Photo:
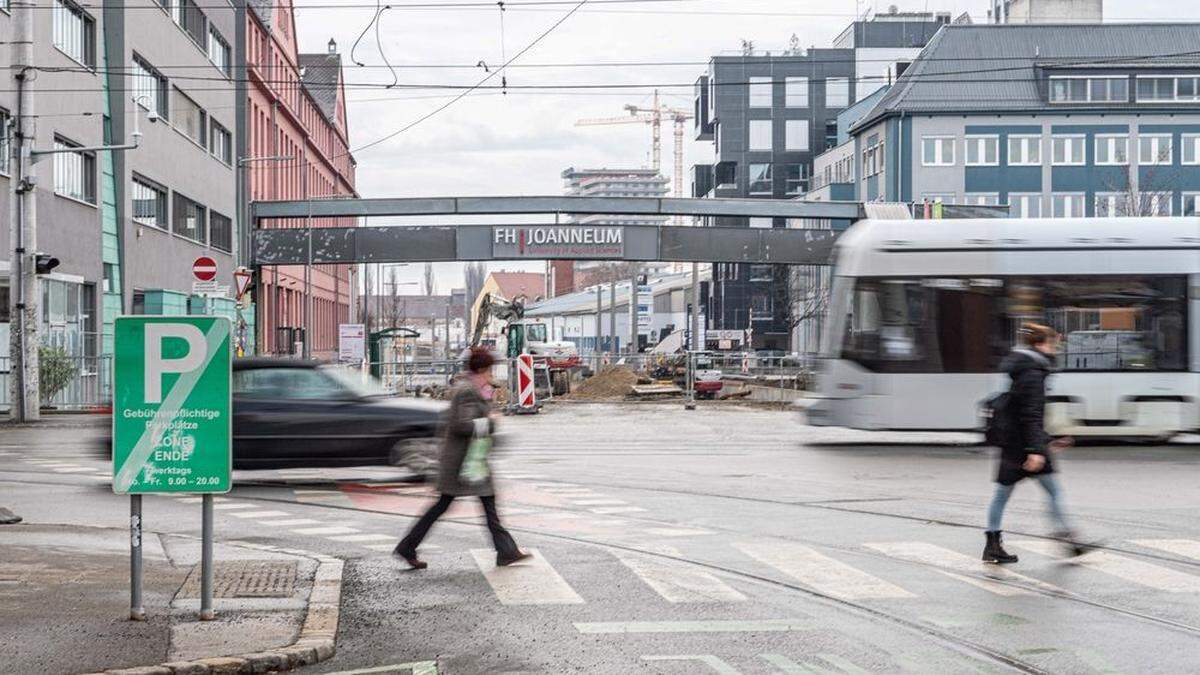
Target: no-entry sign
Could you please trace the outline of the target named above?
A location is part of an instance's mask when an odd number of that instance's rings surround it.
[[[193,262],[192,271],[195,278],[200,281],[211,281],[217,277],[217,263],[213,258],[206,256],[200,256]]]
[[[202,493],[227,492],[230,488],[231,458],[231,324],[223,317],[160,316],[117,317],[115,330],[113,422],[113,490],[118,493],[191,492]]]

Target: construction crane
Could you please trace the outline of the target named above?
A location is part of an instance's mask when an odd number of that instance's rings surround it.
[[[674,122],[674,162],[673,197],[683,197],[683,141],[686,121],[693,119],[692,111],[673,108],[660,104],[657,90],[654,90],[652,107],[646,108],[630,104],[623,106],[630,116],[624,117],[579,119],[575,126],[589,126],[623,124],[650,124],[652,129],[652,166],[656,173],[661,174],[661,129],[663,117],[667,117]],[[682,224],[682,216],[676,215],[674,219],[677,226]]]

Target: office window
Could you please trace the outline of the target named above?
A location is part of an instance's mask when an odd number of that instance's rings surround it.
[[[132,60],[133,96],[137,103],[147,110],[154,111],[165,121],[168,117],[168,88],[166,78],[139,56],[135,55]]]
[[[138,223],[166,230],[168,229],[167,198],[167,193],[166,189],[134,173],[132,180],[131,196],[132,202],[132,219]]]
[[[209,149],[212,155],[222,162],[228,165],[232,163],[232,133],[214,120],[211,120],[211,131],[209,135]]]
[[[1124,193],[1097,193],[1094,201],[1095,209],[1095,217],[1102,218],[1124,217],[1129,215],[1128,202],[1128,195]]]
[[[773,227],[773,220],[769,217],[750,217],[748,220],[749,227],[759,229],[769,229]]]
[[[839,108],[849,106],[850,90],[850,83],[848,78],[826,78],[826,108]]]
[[[768,108],[772,107],[772,77],[749,77],[749,106],[753,108],[756,107],[764,107]]]
[[[210,61],[220,70],[228,76],[231,74],[231,49],[228,43],[224,39],[216,28],[209,27],[207,51]]]
[[[1052,216],[1055,218],[1080,218],[1085,216],[1085,195],[1077,193],[1056,193],[1052,195]]]
[[[1138,77],[1137,84],[1137,97],[1139,102],[1191,102],[1200,101],[1200,77],[1192,75],[1177,77],[1151,76]]]
[[[1129,164],[1128,149],[1128,137],[1124,135],[1097,135],[1095,139],[1095,164],[1100,165],[1125,165]]]
[[[999,140],[998,136],[967,136],[965,140],[966,155],[964,163],[968,166],[991,166],[998,165],[998,150]]]
[[[1168,192],[1144,192],[1138,195],[1139,199],[1139,215],[1153,217],[1170,217],[1173,213],[1173,206],[1172,193]]]
[[[1200,215],[1200,193],[1183,193],[1183,209],[1182,216],[1193,217]]]
[[[754,151],[770,151],[773,149],[772,138],[772,120],[751,120],[749,123],[749,150]]]
[[[1173,163],[1172,135],[1167,135],[1140,135],[1139,140],[1139,165],[1168,165]]]
[[[203,147],[207,147],[207,116],[204,110],[178,88],[174,88],[172,104],[173,112],[173,124],[175,128]]]
[[[1182,163],[1186,165],[1195,165],[1200,164],[1200,134],[1184,134],[1181,136],[1182,148]]]
[[[994,206],[999,204],[999,195],[996,193],[967,193],[965,196],[966,203],[970,205]]]
[[[1050,102],[1055,103],[1114,102],[1128,102],[1128,77],[1050,77]]]
[[[10,126],[11,116],[7,110],[0,108],[0,174],[9,174],[10,166],[11,136],[12,132]]]
[[[808,78],[802,77],[787,77],[785,80],[785,105],[789,108],[807,108],[809,105]]]
[[[789,151],[808,151],[810,148],[809,137],[809,124],[808,120],[785,120],[785,148]]]
[[[1023,218],[1038,218],[1042,217],[1042,195],[1039,193],[1010,193],[1008,198],[1011,216]]]
[[[1053,136],[1052,141],[1052,165],[1085,165],[1085,136]]]
[[[752,163],[748,165],[749,169],[749,192],[752,194],[771,194],[773,191],[773,184],[772,165],[768,163]]]
[[[209,221],[209,240],[211,245],[217,249],[228,252],[232,252],[232,238],[233,234],[232,221],[230,218],[216,212],[211,211]]]
[[[172,0],[172,17],[189,35],[198,46],[206,49],[208,37],[208,23],[207,18],[194,0]]]
[[[93,204],[96,202],[96,163],[94,154],[87,152],[54,153],[54,188],[56,194]],[[80,147],[81,145],[60,137],[55,137],[54,147],[59,150]]]
[[[947,136],[927,136],[922,138],[922,165],[927,166],[953,166],[955,162],[955,138]]]
[[[1008,140],[1008,164],[1014,166],[1035,166],[1041,164],[1041,135],[1009,135]]]
[[[176,192],[174,196],[173,213],[173,224],[172,231],[176,234],[201,243],[205,243],[206,227],[206,219],[207,211],[205,207]]]
[[[55,47],[74,60],[91,68],[95,68],[96,47],[95,20],[80,7],[69,0],[54,0],[53,9],[53,43]]]
[[[786,194],[791,195],[801,194],[807,191],[808,187],[808,166],[804,164],[788,164],[784,166],[785,172],[785,188]]]

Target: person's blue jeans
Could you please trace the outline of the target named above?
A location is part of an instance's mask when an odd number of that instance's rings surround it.
[[[1059,532],[1066,532],[1068,528],[1061,504],[1061,494],[1059,486],[1053,474],[1042,474],[1034,477],[1047,493],[1049,514]],[[1005,507],[1016,485],[1007,485],[997,484],[988,512],[987,521],[987,531],[999,531]]]

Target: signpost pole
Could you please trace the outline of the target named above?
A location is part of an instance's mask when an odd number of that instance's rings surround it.
[[[142,514],[142,495],[133,493],[130,498],[130,620],[137,621],[145,621],[145,615],[143,599]]]
[[[214,533],[213,520],[213,495],[205,492],[202,496],[202,533],[201,556],[201,581],[200,620],[205,621],[213,620],[215,616],[213,608],[213,581],[214,577],[213,546]]]

